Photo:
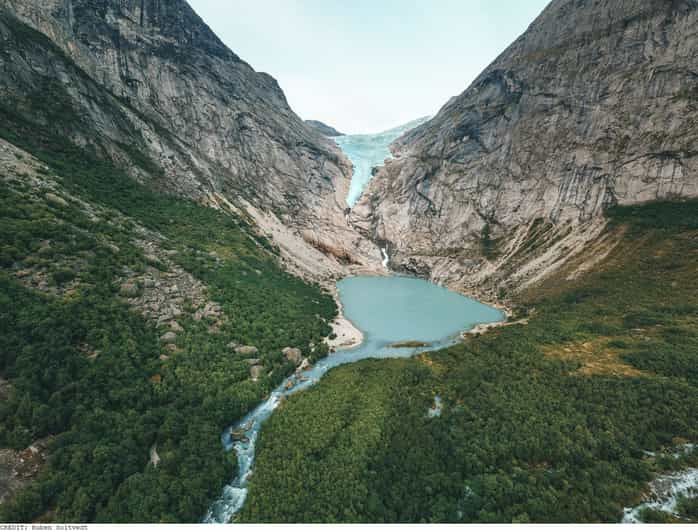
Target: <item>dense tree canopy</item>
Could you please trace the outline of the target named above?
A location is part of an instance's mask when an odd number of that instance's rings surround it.
[[[623,507],[635,504],[654,473],[698,464],[698,453],[650,457],[647,453],[698,439],[698,202],[614,209],[610,230],[626,230],[625,239],[595,271],[573,281],[565,272],[520,299],[519,315],[529,315],[529,323],[502,328],[450,348],[408,360],[366,361],[332,370],[317,387],[293,397],[267,422],[260,439],[256,467],[242,521],[384,522],[540,522],[619,521]],[[426,415],[437,393],[445,403],[440,418]],[[695,499],[683,501],[684,515],[695,519]]]
[[[327,351],[321,339],[331,331],[327,321],[337,313],[333,299],[320,289],[282,271],[273,247],[239,218],[185,201],[154,194],[107,164],[66,147],[59,155],[51,151],[43,155],[50,177],[97,209],[97,216],[90,216],[82,204],[56,200],[23,184],[23,176],[2,176],[0,187],[0,375],[11,382],[13,391],[7,401],[0,401],[0,446],[22,449],[41,437],[52,436],[47,463],[38,479],[0,510],[0,521],[27,521],[42,517],[56,521],[176,522],[198,521],[234,471],[234,456],[224,453],[220,439],[222,428],[240,418],[296,367],[281,356],[282,347],[318,345],[313,356],[323,356]],[[134,244],[136,223],[163,236],[174,261],[206,284],[207,297],[220,304],[227,320],[215,335],[205,320],[195,321],[188,313],[179,319],[185,331],[177,336],[177,350],[161,360],[163,328],[145,319],[117,296],[122,272],[164,267]],[[257,383],[250,380],[249,365],[227,345],[232,341],[257,346],[264,373]],[[72,289],[39,291],[22,286],[16,276],[26,268],[46,272],[49,289],[70,285]],[[154,445],[161,460],[156,468],[149,464],[149,451]]]

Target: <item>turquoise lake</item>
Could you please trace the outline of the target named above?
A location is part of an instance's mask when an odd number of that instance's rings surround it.
[[[478,324],[502,321],[505,317],[501,311],[426,281],[403,276],[381,277],[358,276],[344,279],[336,284],[345,315],[364,335],[364,341],[358,347],[337,351],[318,361],[309,369],[290,376],[263,402],[243,418],[224,431],[222,441],[225,448],[236,453],[238,461],[238,473],[205,515],[204,522],[227,524],[244,505],[247,494],[247,483],[253,471],[256,443],[264,421],[271,416],[284,397],[301,391],[317,383],[327,371],[338,366],[369,358],[392,358],[413,356],[418,353],[448,346],[458,341],[460,333]],[[418,341],[429,343],[429,347],[395,348],[390,345],[401,341]]]
[[[349,277],[337,284],[345,316],[366,335],[364,343],[377,347],[396,342],[412,340],[430,343],[447,341],[451,337],[478,324],[499,321],[504,317],[499,310],[424,280],[408,277],[395,276],[391,277]]]

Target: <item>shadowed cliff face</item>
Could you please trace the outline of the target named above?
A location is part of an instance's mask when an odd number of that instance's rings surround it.
[[[352,221],[373,239],[389,243],[392,267],[418,272],[457,287],[480,287],[491,292],[506,285],[519,286],[538,279],[556,268],[603,230],[603,209],[612,204],[631,204],[656,199],[698,195],[698,1],[594,0],[554,0],[522,36],[511,45],[464,93],[451,99],[432,120],[401,137],[391,146],[396,157],[376,176],[352,214]]]
[[[304,124],[289,107],[282,91],[270,75],[256,72],[223,44],[183,0],[4,0],[0,10],[0,36],[2,43],[0,91],[4,118],[15,132],[28,123],[44,129],[47,137],[56,135],[120,163],[134,175],[159,189],[210,204],[249,211],[255,218],[264,217],[264,229],[287,233],[280,243],[283,250],[310,260],[303,268],[323,275],[343,272],[346,262],[360,264],[381,260],[377,250],[352,231],[345,220],[343,202],[351,175],[351,166],[335,144]],[[338,256],[326,252],[330,241]],[[312,237],[302,238],[303,231],[310,231]],[[365,255],[356,249],[365,246]]]

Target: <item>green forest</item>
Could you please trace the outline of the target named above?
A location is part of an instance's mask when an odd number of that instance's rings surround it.
[[[23,449],[37,440],[49,441],[48,458],[37,479],[0,509],[0,522],[45,520],[55,522],[198,522],[236,469],[235,456],[222,451],[221,430],[245,414],[295,368],[280,352],[286,346],[300,347],[310,357],[323,357],[327,349],[321,341],[331,330],[327,322],[337,314],[333,298],[321,289],[286,273],[278,262],[278,250],[243,218],[168,195],[158,165],[143,154],[140,134],[120,146],[137,172],[148,172],[152,190],[131,178],[100,149],[100,138],[78,148],[66,132],[89,139],[91,135],[62,83],[49,79],[0,102],[0,136],[40,160],[39,177],[55,188],[38,186],[28,171],[10,171],[31,159],[18,151],[16,165],[6,164],[0,179],[0,377],[11,382],[11,395],[0,403],[0,448]],[[174,346],[159,341],[168,327],[146,319],[119,296],[119,284],[126,271],[137,274],[155,269],[167,276],[168,266],[148,255],[135,241],[145,230],[157,236],[162,253],[205,285],[205,298],[218,303],[226,319],[221,325],[192,318],[193,308],[176,319],[182,329]],[[95,84],[44,36],[19,23],[10,23],[11,37],[27,48],[38,47],[91,88]],[[229,346],[239,344],[256,346],[262,370],[258,381],[251,380],[249,364]],[[99,105],[123,119],[113,96],[100,90],[88,90]],[[39,273],[46,284],[44,291],[26,287],[22,272]],[[150,464],[150,449],[155,447],[160,459],[156,468]]]
[[[220,438],[223,428],[241,417],[296,367],[280,354],[284,346],[300,347],[307,355],[311,344],[318,345],[313,356],[324,356],[327,347],[320,340],[331,331],[327,322],[337,314],[331,295],[284,272],[270,243],[239,217],[152,192],[112,166],[66,145],[61,149],[30,146],[47,167],[42,172],[68,192],[60,199],[26,185],[26,175],[0,176],[0,375],[12,383],[12,394],[0,404],[0,447],[23,449],[38,439],[50,436],[49,458],[36,481],[0,509],[0,523],[40,520],[79,522],[197,522],[235,471],[235,456],[224,452]],[[146,320],[119,297],[119,277],[125,271],[141,272],[154,267],[166,273],[167,266],[156,262],[132,242],[137,225],[159,234],[173,261],[205,284],[208,298],[220,304],[227,319],[214,335],[207,320],[195,321],[188,312],[178,319],[185,332],[178,334],[176,349],[161,360],[163,327]],[[265,374],[257,381],[251,381],[247,362],[228,346],[232,342],[256,346]],[[44,272],[50,289],[44,292],[22,286],[16,275],[24,269]],[[156,444],[160,460],[156,468],[149,463],[149,449]],[[75,197],[93,207],[91,214]],[[70,284],[71,290],[50,291]]]
[[[698,439],[698,278],[698,203],[684,202],[611,209],[609,231],[624,231],[623,241],[594,272],[569,282],[563,273],[515,301],[517,317],[528,317],[528,324],[501,328],[453,347],[407,360],[367,361],[332,370],[318,386],[290,398],[264,426],[249,497],[239,520],[253,522],[511,522],[618,521],[624,506],[636,504],[652,475],[698,463],[698,454],[653,458],[646,454]],[[50,435],[49,458],[36,481],[0,509],[0,521],[196,522],[235,470],[235,455],[222,451],[220,430],[241,417],[295,368],[280,355],[283,346],[316,347],[315,358],[327,354],[322,341],[337,310],[329,294],[282,271],[273,245],[238,217],[150,191],[110,165],[66,145],[59,150],[29,146],[47,167],[42,172],[67,192],[59,202],[25,184],[25,175],[3,175],[0,185],[0,373],[13,384],[9,399],[0,403],[0,447],[22,448]],[[168,270],[133,244],[133,233],[139,226],[158,233],[174,262],[202,281],[230,319],[213,335],[209,323],[182,316],[176,351],[161,360],[163,328],[144,319],[118,296],[122,271]],[[266,372],[258,382],[250,380],[247,362],[228,347],[230,342],[257,346]],[[44,293],[24,287],[15,276],[21,268],[45,271],[50,287],[72,286],[70,290]],[[696,519],[696,499],[684,499],[679,509],[687,519]],[[437,394],[445,401],[441,417],[426,416]],[[645,521],[673,521],[674,517],[648,510]],[[156,444],[160,460],[156,468],[149,461],[149,450]],[[91,214],[73,197],[95,207]],[[84,345],[100,356],[87,357]]]
[[[170,194],[160,166],[145,155],[145,137],[133,129],[138,117],[155,128],[164,129],[88,76],[49,39],[1,11],[0,20],[7,29],[0,55],[15,86],[0,98],[0,322],[0,450],[24,451],[40,440],[48,456],[33,480],[0,506],[0,522],[199,522],[236,470],[236,455],[223,451],[221,431],[244,416],[297,368],[281,353],[284,347],[297,347],[313,361],[329,354],[325,342],[338,308],[329,292],[284,271],[277,248],[242,215],[206,207]],[[640,503],[650,481],[659,474],[698,466],[698,450],[676,451],[698,441],[698,201],[677,201],[608,209],[608,233],[621,243],[583,275],[572,276],[577,262],[511,301],[518,324],[498,328],[444,349],[407,359],[369,360],[333,369],[315,386],[288,398],[266,423],[260,437],[248,499],[238,522],[517,522],[618,522],[625,508]],[[164,341],[173,325],[146,318],[133,303],[147,288],[139,281],[125,287],[124,279],[175,275],[181,270],[204,287],[202,296],[221,310],[199,317],[193,302],[183,301],[174,341]],[[646,522],[698,521],[698,498],[685,497],[678,504],[679,517],[651,509],[642,513]],[[495,228],[487,223],[479,234],[481,254],[492,261],[499,256]],[[48,58],[71,84],[42,75],[31,57]],[[94,117],[112,121],[119,140],[97,138]],[[255,189],[236,182],[232,188],[252,198]],[[440,415],[428,415],[437,395],[443,403]],[[254,346],[254,362],[236,347]],[[79,113],[72,91],[78,92],[86,107]],[[28,61],[24,77],[13,61]],[[129,161],[131,173],[112,161]],[[161,138],[177,134],[158,129]],[[14,47],[31,53],[12,55]],[[145,185],[132,176],[148,176]]]
[[[648,482],[657,473],[698,465],[698,451],[674,457],[669,453],[652,457],[645,452],[667,450],[698,439],[698,207],[697,201],[612,209],[609,231],[624,231],[622,243],[591,273],[570,281],[564,272],[517,300],[517,316],[528,316],[529,323],[503,327],[444,350],[405,360],[364,361],[332,370],[315,388],[290,398],[265,425],[258,446],[257,464],[241,521],[254,522],[619,522],[624,507],[639,503]],[[678,507],[686,519],[696,519],[696,499],[684,499]],[[426,416],[437,394],[445,403],[440,417]],[[673,521],[675,517],[651,510],[643,517],[648,521]]]

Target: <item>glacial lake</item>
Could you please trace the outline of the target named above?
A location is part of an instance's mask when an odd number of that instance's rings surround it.
[[[457,342],[462,331],[469,330],[478,324],[502,321],[505,317],[501,311],[426,281],[403,276],[381,277],[360,276],[347,278],[337,283],[344,314],[364,335],[364,341],[358,347],[337,351],[318,361],[309,369],[290,376],[252,411],[223,432],[222,441],[225,448],[236,453],[238,460],[238,471],[231,483],[225,487],[221,497],[212,505],[203,521],[211,523],[228,523],[242,507],[247,495],[247,484],[253,469],[256,443],[263,423],[268,419],[284,397],[308,388],[318,382],[327,371],[338,366],[369,358],[392,358],[413,356],[417,353],[442,348]],[[416,347],[395,347],[396,342],[421,342],[428,345]]]
[[[419,341],[427,343],[441,343],[478,324],[499,321],[503,318],[501,311],[432,283],[416,278],[396,276],[388,277],[362,277],[346,278],[337,284],[345,315],[365,336],[363,348],[381,348],[400,341]]]

